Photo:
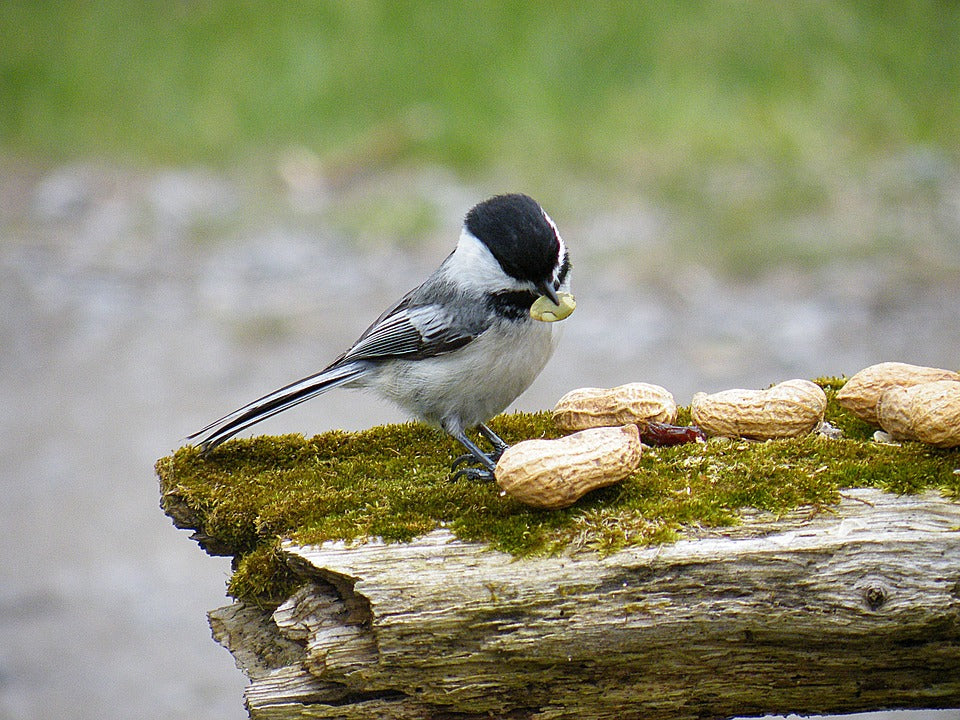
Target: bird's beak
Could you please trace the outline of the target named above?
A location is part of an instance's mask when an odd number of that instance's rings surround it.
[[[560,305],[560,300],[556,291],[553,286],[552,282],[542,282],[537,285],[537,290],[543,295],[547,297],[556,305]]]

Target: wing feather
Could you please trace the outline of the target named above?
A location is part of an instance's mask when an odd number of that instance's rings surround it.
[[[459,322],[449,311],[438,305],[431,304],[412,307],[399,307],[373,325],[338,362],[346,362],[360,360],[381,360],[395,358],[411,359],[428,357],[452,351],[467,344],[479,334],[479,327],[474,323]]]

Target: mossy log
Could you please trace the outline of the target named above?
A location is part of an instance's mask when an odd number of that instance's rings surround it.
[[[960,507],[934,491],[903,497],[873,489],[848,489],[839,504],[819,512],[795,511],[781,518],[756,514],[734,528],[691,534],[673,544],[630,548],[606,556],[582,550],[557,557],[517,558],[438,530],[406,543],[324,543],[315,546],[283,545],[282,554],[303,585],[272,613],[242,601],[210,614],[215,637],[231,651],[251,679],[245,698],[252,718],[633,718],[722,718],[737,714],[846,712],[890,708],[960,707]]]

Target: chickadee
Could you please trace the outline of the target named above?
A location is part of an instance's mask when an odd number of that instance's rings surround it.
[[[481,465],[462,469],[456,474],[475,479],[492,480],[497,460],[508,445],[483,423],[502,411],[532,383],[553,353],[556,336],[551,323],[534,321],[529,310],[540,295],[559,305],[558,291],[567,289],[571,265],[566,247],[554,222],[534,199],[522,194],[506,194],[483,201],[468,211],[456,248],[427,280],[382,314],[349,349],[321,371],[279,389],[223,417],[188,438],[206,452],[248,427],[337,386],[368,389],[399,405],[415,417],[441,428],[470,451],[453,464]],[[493,446],[492,453],[484,453],[464,432],[475,427]]]

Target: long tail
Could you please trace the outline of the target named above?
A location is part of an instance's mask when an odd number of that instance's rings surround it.
[[[206,452],[243,430],[259,422],[335,387],[348,383],[363,373],[364,369],[363,364],[353,362],[338,366],[334,366],[290,384],[244,406],[191,435],[187,439],[199,446],[202,452]]]

